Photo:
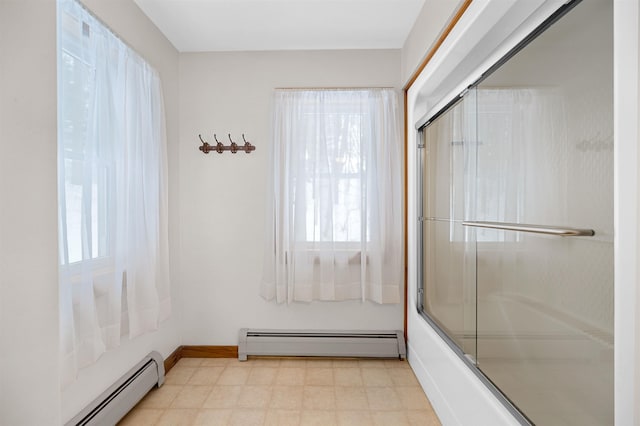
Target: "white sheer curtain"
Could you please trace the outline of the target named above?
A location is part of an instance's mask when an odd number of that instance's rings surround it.
[[[166,150],[164,115],[160,80],[157,72],[75,1],[62,1],[59,6],[60,49],[59,54],[59,114],[58,171],[60,263],[60,325],[62,384],[71,383],[79,369],[92,363],[105,351],[118,346],[122,335],[134,337],[157,328],[158,323],[169,316],[171,308],[169,289],[167,211]]]
[[[403,254],[402,233],[402,140],[400,132],[397,95],[392,89],[368,89],[364,90],[279,90],[275,92],[272,144],[272,172],[268,191],[267,232],[263,278],[261,292],[263,297],[281,302],[322,300],[335,301],[351,299],[370,300],[379,303],[398,303],[401,299]]]

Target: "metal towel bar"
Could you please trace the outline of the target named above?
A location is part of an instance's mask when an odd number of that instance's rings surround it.
[[[523,232],[525,232],[552,235],[564,237],[569,236],[594,236],[595,234],[594,230],[590,229],[582,229],[559,227],[537,225],[512,223],[496,222],[472,221],[465,221],[461,224],[465,226],[485,228]]]

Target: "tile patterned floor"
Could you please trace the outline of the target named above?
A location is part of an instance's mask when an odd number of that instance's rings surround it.
[[[440,425],[437,417],[407,362],[395,360],[307,359],[251,359],[245,363],[234,359],[202,358],[183,358],[170,371],[163,386],[150,392],[119,424],[124,426],[137,425],[238,425],[242,426],[263,425],[285,426],[290,425],[382,425],[386,426],[419,425],[423,426]]]

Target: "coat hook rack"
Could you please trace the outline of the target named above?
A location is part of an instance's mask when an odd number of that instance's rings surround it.
[[[225,151],[231,151],[232,155],[239,151],[243,151],[248,154],[256,149],[256,147],[246,140],[244,134],[242,134],[242,138],[245,144],[239,145],[233,141],[230,134],[227,134],[231,145],[225,145],[218,140],[216,134],[214,134],[214,140],[217,142],[213,145],[212,145],[205,141],[199,133],[199,138],[202,144],[199,148],[199,150],[206,154],[212,151],[216,151],[217,153],[221,154]]]

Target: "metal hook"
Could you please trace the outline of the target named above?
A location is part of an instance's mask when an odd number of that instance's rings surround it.
[[[231,139],[231,136],[229,132],[228,137],[231,143],[230,150],[233,153],[231,154],[235,154],[236,153],[238,149],[238,145]]]
[[[199,134],[198,136],[202,143],[202,146],[199,147],[199,151],[200,149],[203,153],[207,154],[209,153],[211,149],[211,145],[202,139],[201,135]]]
[[[246,154],[248,154],[252,151],[255,150],[255,147],[249,142],[245,139],[245,135],[243,133],[242,136],[244,143],[244,150]]]
[[[217,138],[216,134],[214,134],[214,138],[216,141],[217,142],[215,150],[220,154],[222,154],[224,150],[224,146],[221,142],[217,140]]]

